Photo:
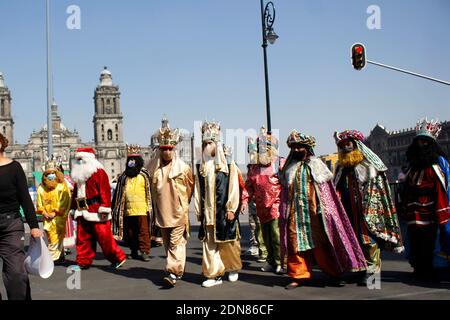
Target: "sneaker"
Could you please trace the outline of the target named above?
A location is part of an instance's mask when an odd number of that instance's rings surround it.
[[[254,246],[251,246],[246,252],[247,255],[256,256],[259,254],[259,251],[258,247]]]
[[[278,274],[283,274],[284,272],[283,267],[282,269],[281,265],[277,265],[277,267],[275,269],[275,273]]]
[[[126,259],[125,259],[120,262],[113,263],[112,266],[114,269],[118,269],[121,268],[126,261]]]
[[[77,265],[72,265],[68,267],[68,270],[76,272],[81,271],[83,268],[81,266]]]
[[[202,288],[203,287],[207,288],[222,284],[222,281],[221,277],[217,277],[213,279],[209,279],[205,280],[202,284]]]
[[[165,283],[173,287],[175,286],[178,278],[173,274],[171,273],[167,276],[163,278],[165,279],[162,279],[166,282]]]
[[[146,262],[150,261],[150,258],[148,254],[144,253],[142,253],[141,256],[141,260],[142,260]]]
[[[231,282],[236,282],[238,280],[239,274],[238,272],[230,272],[228,276],[228,280]]]

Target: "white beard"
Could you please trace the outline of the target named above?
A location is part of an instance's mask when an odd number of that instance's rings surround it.
[[[71,177],[74,182],[78,184],[82,184],[86,182],[97,170],[101,168],[103,169],[103,167],[99,161],[95,159],[85,158],[83,159],[86,162],[82,164],[75,163],[71,171]]]
[[[269,166],[275,159],[275,158],[267,153],[263,153],[265,154],[259,154],[258,157],[258,161],[260,165],[265,166]]]

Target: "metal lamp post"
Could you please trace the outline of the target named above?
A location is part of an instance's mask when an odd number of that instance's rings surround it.
[[[263,44],[262,44],[264,56],[265,85],[266,99],[267,126],[268,135],[271,133],[271,125],[270,104],[269,83],[268,72],[267,53],[267,49],[268,43],[273,44],[278,39],[278,35],[273,31],[273,26],[275,19],[275,8],[273,2],[269,2],[264,6],[264,0],[261,0],[261,8],[262,28],[262,32]]]
[[[47,59],[47,120],[48,142],[47,155],[50,160],[53,153],[53,143],[52,120],[51,109],[53,93],[52,92],[51,64],[50,49],[50,0],[46,0],[46,25]]]

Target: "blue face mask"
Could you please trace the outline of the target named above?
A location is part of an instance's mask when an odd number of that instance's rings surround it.
[[[47,179],[51,181],[55,180],[56,178],[56,174],[49,174],[48,176],[47,174]]]
[[[128,167],[133,168],[136,166],[136,161],[135,160],[131,160],[129,161],[128,162]]]

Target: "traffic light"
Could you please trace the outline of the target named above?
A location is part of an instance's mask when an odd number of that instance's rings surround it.
[[[357,43],[352,46],[352,64],[355,70],[360,70],[365,67],[366,61],[366,57],[365,48],[363,44]]]

